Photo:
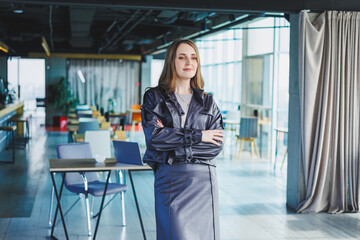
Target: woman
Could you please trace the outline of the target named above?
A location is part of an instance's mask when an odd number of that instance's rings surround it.
[[[157,87],[151,88],[145,93],[142,108],[142,122],[146,140],[147,149],[143,159],[147,163],[155,170],[155,201],[157,236],[157,240],[202,240],[219,239],[218,194],[215,164],[215,157],[222,151],[223,135],[223,126],[221,114],[212,97],[202,91],[204,84],[200,71],[199,53],[195,44],[190,40],[176,40],[168,48],[163,70]]]

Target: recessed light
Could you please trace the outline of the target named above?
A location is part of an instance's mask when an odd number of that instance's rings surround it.
[[[14,8],[13,13],[19,14],[23,13],[23,10],[21,9],[15,9]]]

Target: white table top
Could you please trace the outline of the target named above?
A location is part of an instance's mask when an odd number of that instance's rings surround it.
[[[240,124],[240,121],[236,120],[226,119],[222,121],[225,123],[228,124]]]
[[[288,133],[288,128],[284,128],[278,127],[280,128],[274,128],[275,131],[279,132]]]

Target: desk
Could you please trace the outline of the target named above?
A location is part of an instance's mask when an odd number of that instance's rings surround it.
[[[276,133],[275,152],[276,151],[277,153],[277,137],[279,132],[286,134],[288,133],[288,128],[274,128],[274,129]],[[286,151],[283,158],[282,162],[281,167],[280,169],[282,170],[284,163],[286,157],[288,152],[288,148],[286,148]],[[276,169],[276,164],[277,160],[276,156],[277,154],[275,155],[274,166],[274,172]]]
[[[57,209],[59,209],[64,230],[67,239],[69,239],[62,210],[60,201],[62,193],[64,182],[65,176],[67,172],[72,172],[107,171],[108,173],[103,197],[101,203],[98,217],[93,238],[95,240],[97,232],[103,207],[108,184],[111,173],[111,170],[128,170],[131,184],[133,190],[134,198],[136,205],[140,223],[144,239],[146,239],[146,237],[142,220],[139,207],[131,173],[131,171],[150,170],[152,169],[147,165],[134,165],[122,163],[118,163],[115,158],[108,158],[105,162],[101,163],[97,163],[94,159],[50,159],[49,162],[50,169],[50,173],[58,204],[57,205]],[[58,193],[53,173],[58,173],[56,172],[60,172],[64,173],[59,193]],[[53,235],[55,224],[53,224],[51,232],[51,237],[55,237]],[[54,218],[53,223],[56,223],[56,219],[58,210],[56,210]]]
[[[127,123],[126,124],[127,118],[127,113],[117,113],[119,114],[114,113],[110,113],[109,115],[109,119],[108,119],[111,125],[116,125],[117,127],[117,125],[121,126],[122,130],[125,130],[125,126]]]

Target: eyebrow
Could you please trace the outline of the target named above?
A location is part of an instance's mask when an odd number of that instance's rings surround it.
[[[177,55],[187,55],[184,53],[180,53]],[[191,55],[196,55],[196,53],[192,53]]]

